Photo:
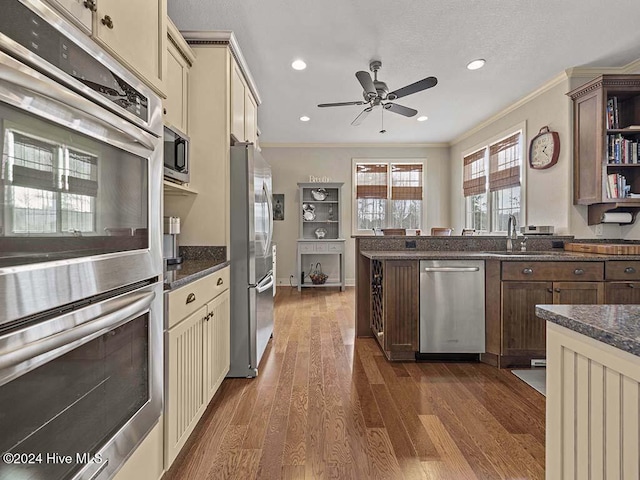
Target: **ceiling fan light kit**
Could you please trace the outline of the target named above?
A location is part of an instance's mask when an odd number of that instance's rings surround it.
[[[330,107],[360,105],[368,105],[354,120],[351,124],[358,127],[374,108],[382,105],[382,111],[387,110],[406,117],[414,117],[419,111],[393,102],[391,101],[434,87],[437,83],[437,77],[428,77],[396,90],[390,92],[385,82],[378,80],[377,74],[383,63],[377,59],[370,62],[370,69],[374,75],[373,80],[369,72],[363,71],[358,71],[355,75],[363,89],[363,101],[341,102],[319,104],[318,107]],[[379,133],[386,133],[383,127]]]

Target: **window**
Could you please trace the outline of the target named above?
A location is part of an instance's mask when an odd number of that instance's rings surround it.
[[[423,196],[423,163],[404,161],[400,162],[388,161],[354,161],[354,231],[369,231],[376,228],[397,228],[420,229],[422,222]]]
[[[506,232],[509,215],[515,215],[518,225],[523,224],[523,214],[521,177],[523,130],[519,130],[490,143],[471,152],[463,157],[463,191],[466,198],[466,228],[474,229],[479,232]]]
[[[95,198],[97,194],[97,157],[57,144],[34,138],[12,130],[7,130],[5,150],[7,161],[4,177],[8,180],[8,187],[5,192],[8,197],[5,202],[11,233],[18,234],[49,234],[89,232],[95,231]]]

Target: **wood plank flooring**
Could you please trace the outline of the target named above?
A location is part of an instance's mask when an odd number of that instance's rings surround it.
[[[355,339],[354,290],[307,289],[300,293],[292,288],[279,288],[276,301],[274,338],[266,350],[257,379],[225,379],[192,437],[164,479],[170,480],[251,479],[408,479],[459,480],[544,479],[545,398],[507,371],[476,363],[389,363],[383,357],[374,339]]]

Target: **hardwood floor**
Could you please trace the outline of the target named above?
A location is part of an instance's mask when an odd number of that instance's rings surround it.
[[[226,379],[192,437],[164,480],[234,479],[416,479],[453,480],[544,479],[545,398],[508,371],[477,363],[390,363],[385,360],[374,339],[354,339],[354,290],[306,289],[299,293],[294,288],[279,288],[275,311],[276,319],[274,337],[267,348],[257,379]]]

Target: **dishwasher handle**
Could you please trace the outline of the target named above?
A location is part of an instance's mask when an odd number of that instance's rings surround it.
[[[430,272],[476,272],[480,270],[480,267],[425,267],[423,271]]]

